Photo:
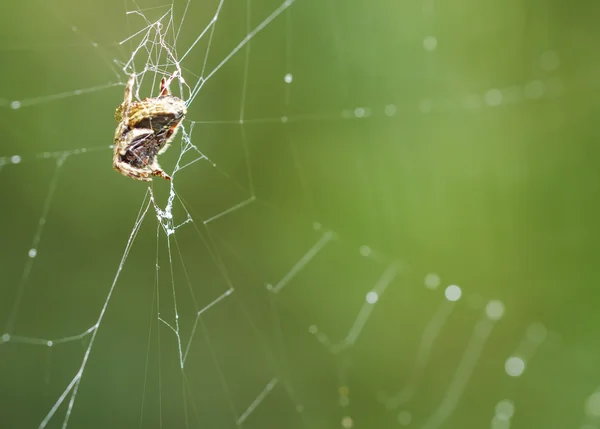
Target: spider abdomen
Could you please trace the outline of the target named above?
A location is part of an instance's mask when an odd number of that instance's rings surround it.
[[[185,102],[177,97],[170,95],[153,98],[149,98],[131,104],[129,113],[128,124],[130,128],[150,128],[157,132],[166,127],[170,127],[180,122],[184,117],[186,113],[186,109]]]
[[[179,123],[183,115],[184,114],[180,114],[165,113],[161,114],[158,114],[150,118],[148,117],[143,119],[134,125],[134,128],[143,129],[152,129],[154,133],[160,133],[165,131],[171,128],[175,125]]]
[[[116,111],[115,118],[119,123],[115,135],[115,151],[113,165],[116,170],[136,180],[149,181],[151,175],[171,179],[160,167],[156,160],[157,156],[167,149],[177,130],[186,114],[186,103],[178,97],[169,94],[168,85],[169,81],[163,78],[161,82],[160,95],[154,98],[147,98],[137,102],[132,102],[132,90],[136,75],[132,74],[127,84],[123,102]]]
[[[152,164],[155,157],[158,152],[158,148],[146,146],[144,146],[137,149],[131,150],[132,149],[127,150],[125,154],[121,156],[121,160],[136,168],[142,168]]]

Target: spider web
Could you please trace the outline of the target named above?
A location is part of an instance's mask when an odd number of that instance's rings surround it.
[[[518,39],[532,50],[518,64],[487,65],[461,55],[461,45],[472,39],[449,32],[435,20],[453,20],[452,10],[436,9],[434,2],[398,6],[328,0],[164,2],[143,1],[96,5],[65,2],[51,7],[41,2],[13,16],[20,26],[3,30],[16,41],[1,47],[5,55],[4,82],[16,82],[0,98],[6,135],[0,165],[4,206],[0,301],[0,420],[5,428],[43,427],[262,427],[284,428],[357,427],[551,427],[579,422],[588,429],[598,426],[600,399],[589,380],[595,349],[578,359],[559,340],[572,326],[552,317],[564,295],[546,291],[541,306],[526,304],[540,289],[531,282],[552,286],[555,272],[542,275],[519,268],[518,212],[526,173],[519,141],[546,135],[546,127],[521,123],[519,117],[545,123],[532,112],[556,109],[592,84],[568,85],[556,48],[542,31]],[[157,95],[161,78],[176,75],[170,89],[188,103],[188,113],[178,137],[159,161],[174,181],[154,180],[150,186],[120,176],[111,169],[113,117],[129,74],[136,73],[135,99]],[[515,61],[494,36],[474,25],[473,35],[487,42],[481,55]],[[518,18],[503,12],[496,22],[508,25]],[[578,383],[572,388],[555,387],[566,381]],[[567,377],[560,371],[578,364]]]

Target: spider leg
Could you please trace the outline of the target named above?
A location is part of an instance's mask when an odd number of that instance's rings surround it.
[[[132,96],[133,88],[135,81],[135,74],[131,74],[125,88],[124,93],[124,101],[120,104],[115,113],[115,118],[119,123],[124,118],[128,118],[130,106],[132,102]]]
[[[160,91],[159,96],[162,96],[171,95],[169,88],[169,86],[173,79],[177,77],[179,73],[180,72],[176,71],[167,79],[163,77],[161,80]]]
[[[125,88],[124,97],[124,105],[128,108],[131,103],[132,99],[133,85],[134,87],[135,79],[135,75],[133,72],[130,76]]]
[[[155,158],[155,160],[147,167],[151,170],[151,175],[161,177],[167,180],[171,181],[172,179],[169,175],[164,172],[158,163]]]
[[[165,96],[170,95],[169,84],[171,80],[171,78],[170,77],[168,81],[163,77],[161,80],[159,97],[160,96]]]
[[[121,161],[120,157],[117,153],[113,158],[113,168],[117,171],[122,174],[130,177],[136,180],[149,182],[152,180],[149,176],[149,172],[144,169],[136,168],[125,162]]]

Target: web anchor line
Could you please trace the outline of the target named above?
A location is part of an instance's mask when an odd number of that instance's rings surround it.
[[[245,421],[250,415],[264,400],[267,396],[275,387],[279,381],[277,378],[273,378],[265,387],[263,390],[250,405],[238,419],[236,423],[240,425],[245,422]]]
[[[126,246],[113,281],[101,310],[94,329],[91,334],[90,340],[86,348],[82,362],[77,373],[47,414],[40,424],[39,428],[44,429],[50,421],[69,393],[72,395],[69,401],[62,428],[66,429],[74,404],[77,394],[80,381],[87,364],[96,336],[109,304],[127,257],[136,238],[142,223],[150,207],[150,200],[146,194],[133,228],[128,239]]]
[[[315,244],[292,268],[276,285],[267,284],[266,288],[273,293],[278,293],[302,270],[325,246],[330,241],[335,238],[335,234],[331,231],[327,231],[322,236]]]
[[[316,325],[309,326],[309,332],[314,335],[321,344],[325,345],[328,350],[333,354],[337,354],[349,348],[354,345],[368,321],[376,303],[395,279],[399,271],[400,264],[397,262],[392,262],[384,271],[381,276],[370,291],[366,295],[365,300],[345,338],[337,343],[333,343],[325,333],[320,331]]]

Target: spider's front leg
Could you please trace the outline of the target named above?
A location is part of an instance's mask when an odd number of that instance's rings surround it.
[[[169,85],[171,78],[170,78],[168,83],[164,76],[161,80],[159,97],[160,96],[165,96],[170,95]]]
[[[172,80],[176,78],[179,74],[178,70],[177,72],[176,70],[167,80],[163,77],[161,80],[160,91],[159,96],[164,96],[171,95],[169,87]]]
[[[135,74],[132,73],[129,78],[124,91],[124,101],[120,104],[116,110],[115,115],[115,119],[120,123],[123,119],[128,117],[129,113],[129,109],[132,102],[133,94],[133,88],[135,81]]]

